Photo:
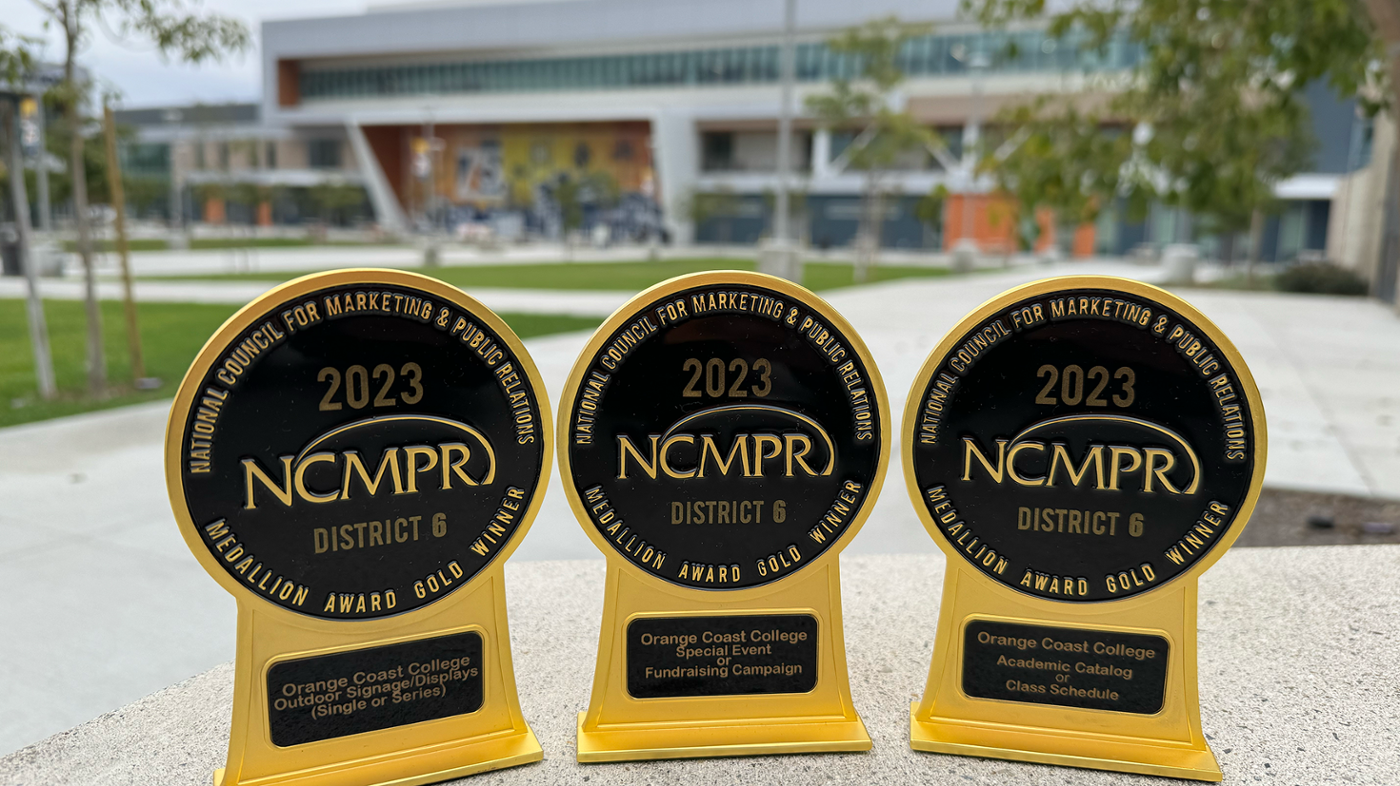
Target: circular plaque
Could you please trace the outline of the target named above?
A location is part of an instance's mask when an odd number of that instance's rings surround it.
[[[645,574],[677,586],[710,590],[738,590],[772,584],[840,551],[864,521],[882,483],[889,441],[884,385],[867,350],[848,323],[814,293],[767,275],[729,271],[681,276],[643,292],[613,315],[595,334],[572,371],[562,402],[559,428],[568,440],[559,457],[566,490],[582,525],[597,544]]]
[[[323,619],[368,620],[411,612],[448,596],[512,550],[528,527],[542,495],[552,445],[548,403],[537,371],[518,339],[493,312],[455,288],[416,274],[382,270],[346,270],[300,278],[263,295],[229,319],[201,350],[180,388],[171,412],[166,445],[167,481],[174,510],[186,541],[210,573],[235,595],[250,595],[288,611]]]
[[[964,319],[933,352],[912,385],[903,423],[903,460],[909,491],[925,525],[942,547],[996,582],[1026,595],[1068,602],[1108,601],[1148,592],[1190,572],[1201,572],[1223,553],[1246,523],[1261,489],[1266,442],[1263,410],[1254,381],[1236,349],[1215,326],[1187,303],[1155,287],[1105,276],[1051,279],[1008,291]]]

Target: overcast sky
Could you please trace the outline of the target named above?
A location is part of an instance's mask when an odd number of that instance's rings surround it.
[[[204,0],[203,8],[242,19],[253,33],[253,48],[226,61],[195,67],[176,63],[166,64],[154,50],[142,42],[119,42],[95,24],[89,44],[78,59],[99,78],[119,89],[123,97],[122,106],[132,108],[201,102],[254,101],[260,98],[260,61],[257,49],[260,23],[266,19],[345,15],[364,12],[366,0]],[[45,42],[40,54],[44,60],[61,62],[64,54],[61,33],[57,30],[43,31],[44,15],[30,0],[0,0],[4,10],[0,22],[13,32],[40,37]]]

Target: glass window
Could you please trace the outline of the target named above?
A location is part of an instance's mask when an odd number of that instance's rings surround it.
[[[314,169],[330,169],[339,168],[341,164],[340,157],[340,141],[333,139],[314,139],[307,142],[308,165]]]
[[[1349,153],[1349,162],[1348,171],[1352,171],[1369,166],[1372,156],[1374,133],[1374,118],[1361,114],[1353,121],[1352,136]]]
[[[451,62],[303,72],[300,77],[302,95],[309,99],[509,91],[558,90],[662,85],[772,83],[781,77],[781,54],[778,45],[560,58]],[[1040,31],[919,36],[905,43],[899,54],[899,65],[910,76],[963,74],[973,53],[980,51],[993,57],[989,71],[1010,72],[1120,68],[1130,67],[1142,58],[1141,46],[1119,33],[1101,52],[1081,50],[1076,41],[1082,35],[1071,35],[1062,40],[1049,39]],[[809,41],[796,45],[796,78],[806,81],[855,77],[858,64],[854,59],[835,54],[823,43]]]
[[[733,132],[703,132],[702,137],[702,160],[701,165],[703,171],[725,171],[732,170],[734,166],[733,154],[734,136]]]

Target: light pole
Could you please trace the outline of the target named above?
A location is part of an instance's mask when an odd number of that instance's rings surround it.
[[[761,256],[761,269],[765,272],[797,282],[802,280],[802,268],[796,246],[791,237],[790,220],[790,206],[792,99],[795,76],[795,30],[796,0],[784,0],[784,26],[780,52],[780,98],[777,146],[776,189],[774,205],[775,213],[770,247]]]
[[[46,237],[52,233],[52,219],[49,184],[49,175],[46,158],[45,131],[45,122],[41,91],[36,91],[21,102],[21,121],[25,114],[32,114],[32,123],[34,139],[32,143],[33,151],[28,154],[34,157],[37,191],[39,227]],[[26,109],[31,106],[32,113]]]
[[[970,115],[963,134],[963,148],[959,176],[962,193],[962,226],[959,240],[954,247],[954,268],[960,270],[971,269],[980,250],[974,238],[975,227],[972,201],[975,184],[976,159],[980,145],[980,137],[983,94],[983,75],[991,60],[980,48],[970,53],[965,45],[957,44],[951,53],[954,58],[966,64],[971,78],[972,104]]]
[[[24,173],[21,149],[19,113],[20,94],[0,95],[5,102],[8,143],[8,169],[18,237],[18,256],[22,272],[26,280],[27,296],[26,309],[40,395],[45,400],[52,400],[56,394],[56,385],[42,303],[39,292],[33,257],[29,208],[24,181]]]
[[[170,247],[184,246],[182,238],[183,212],[182,191],[177,163],[177,143],[179,139],[179,125],[183,119],[183,113],[177,108],[170,108],[163,112],[162,118],[170,127],[168,149],[170,185],[169,202],[169,215]]]

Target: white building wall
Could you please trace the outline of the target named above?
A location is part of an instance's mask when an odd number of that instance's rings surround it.
[[[1369,165],[1340,178],[1329,216],[1327,255],[1330,260],[1353,270],[1368,280],[1375,281],[1384,229],[1384,212],[1389,168],[1396,145],[1396,126],[1393,117],[1385,113],[1376,118],[1373,134],[1372,155]]]
[[[699,138],[694,118],[685,113],[675,110],[658,112],[653,116],[651,126],[654,163],[665,223],[675,243],[686,244],[693,240],[694,227],[685,208],[693,194],[698,176],[700,159]]]

